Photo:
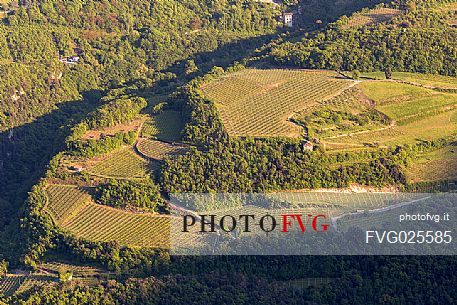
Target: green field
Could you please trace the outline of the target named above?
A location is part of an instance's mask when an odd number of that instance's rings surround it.
[[[390,81],[364,81],[357,86],[368,100],[372,101],[374,109],[384,114],[392,120],[392,124],[377,129],[354,132],[349,132],[338,137],[321,137],[328,149],[339,149],[369,146],[392,146],[404,144],[413,144],[423,140],[431,140],[453,136],[457,134],[457,114],[456,110],[457,100],[457,94],[442,92],[409,84]]]
[[[401,80],[407,82],[416,83],[419,85],[439,88],[446,89],[453,88],[457,88],[457,78],[453,77],[437,75],[425,74],[412,73],[404,72],[392,72],[392,79],[397,80]],[[363,73],[362,76],[368,78],[373,78],[381,80],[385,80],[385,74],[382,72],[372,72],[370,73]]]
[[[349,136],[324,141],[328,149],[342,149],[358,147],[363,148],[367,146],[377,145],[382,146],[394,146],[404,144],[414,144],[426,140],[433,140],[452,136],[456,135],[457,117],[457,110],[451,112],[447,112],[415,121],[406,125],[397,126],[377,131],[371,131],[361,134],[356,134]]]
[[[148,138],[161,140],[175,142],[173,141],[178,141],[181,137],[181,132],[184,126],[180,112],[171,110],[167,110],[152,116],[149,120],[144,123],[143,128],[141,132],[141,136]]]
[[[149,175],[151,170],[148,162],[135,153],[135,151],[130,147],[126,147],[107,155],[100,160],[95,161],[93,165],[88,168],[87,172],[92,175],[100,177],[109,178],[129,179],[134,178],[138,179],[145,178]]]
[[[422,116],[425,114],[442,109],[447,110],[454,108],[457,103],[457,94],[437,92],[433,90],[414,86],[407,84],[383,81],[377,82],[367,81],[359,85],[365,95],[376,103],[376,108],[398,122],[405,119],[409,119],[415,116]]]
[[[412,165],[408,172],[408,177],[411,183],[429,181],[450,180],[457,179],[457,146],[447,146],[447,147],[431,152],[419,156],[419,160]]]
[[[204,94],[215,103],[221,115],[222,120],[228,132],[232,136],[271,137],[286,137],[299,138],[303,130],[288,120],[295,113],[303,110],[321,101],[332,97],[354,84],[353,81],[341,78],[337,73],[330,71],[304,70],[284,70],[274,69],[270,70],[247,69],[224,76],[202,87]]]
[[[384,127],[389,123],[389,119],[383,116],[382,114],[375,111],[368,101],[364,101],[365,97],[360,89],[356,88],[350,88],[334,98],[320,102],[313,107],[310,107],[304,111],[296,114],[293,119],[301,125],[306,126],[307,138],[317,138],[321,139],[325,138],[338,136],[342,134],[350,133],[368,130],[378,129]]]

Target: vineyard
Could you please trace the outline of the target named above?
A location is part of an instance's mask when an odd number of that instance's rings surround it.
[[[366,11],[368,12],[362,12],[354,14],[347,22],[343,27],[345,29],[374,25],[380,23],[386,22],[401,14],[402,12],[401,10],[389,8],[377,8]]]
[[[394,122],[389,126],[381,126],[356,132],[351,131],[344,135],[336,137],[321,137],[327,149],[338,149],[390,146],[405,144],[413,144],[423,140],[433,140],[453,136],[457,134],[457,93],[440,92],[436,90],[415,85],[391,81],[364,81],[358,85],[368,101],[372,101],[375,109],[389,117]],[[441,85],[448,78],[438,78]]]
[[[83,208],[85,204],[91,200],[90,195],[82,190],[75,186],[61,185],[51,185],[46,188],[48,194],[49,200],[46,209],[52,217],[56,224],[61,225],[67,220],[77,214],[79,210]]]
[[[126,245],[136,247],[163,248],[169,248],[170,238],[170,217],[147,214],[137,214],[94,204],[89,204],[82,209],[80,213],[65,225],[63,229],[70,232],[80,238],[87,240],[108,242],[115,241],[122,245]]]
[[[410,182],[436,181],[446,179],[457,179],[457,146],[449,146],[420,156],[418,161],[414,163],[408,171],[408,175]]]
[[[137,145],[137,149],[140,153],[148,158],[158,161],[161,161],[168,157],[176,156],[185,152],[187,148],[183,146],[175,144],[171,144],[163,142],[146,139],[141,139]]]
[[[126,179],[135,178],[139,179],[147,177],[151,170],[148,162],[136,154],[130,146],[116,151],[95,162],[87,171],[89,174],[100,177]]]
[[[172,142],[177,141],[181,138],[181,132],[184,126],[182,120],[181,113],[177,111],[167,110],[156,115],[152,116],[150,120],[146,121],[143,126],[141,133],[142,137],[161,140],[168,141]]]
[[[384,113],[399,123],[403,120],[409,119],[429,113],[433,114],[436,111],[443,109],[451,110],[457,103],[457,94],[445,93],[437,92],[433,90],[414,86],[407,84],[392,82],[363,82],[360,86],[367,97],[375,102],[378,110]]]
[[[74,277],[93,277],[103,272],[101,271],[103,270],[93,267],[77,265],[72,265],[64,263],[56,262],[48,262],[39,265],[38,269],[40,272],[47,273],[59,274],[63,270],[72,272]]]
[[[337,73],[329,71],[283,70],[276,69],[270,70],[248,69],[224,76],[202,87],[204,93],[207,97],[215,102],[228,133],[233,136],[272,137],[280,136],[298,138],[301,134],[301,128],[289,121],[290,117],[296,112],[311,107],[320,101],[333,97],[354,84],[354,82],[339,77]]]
[[[293,119],[301,125],[306,126],[307,138],[314,138],[325,139],[331,137],[337,137],[344,134],[357,132],[365,130],[372,130],[381,128],[386,126],[387,120],[384,116],[380,115],[376,118],[374,117],[371,103],[364,95],[360,89],[356,88],[350,88],[339,95],[327,100],[320,102],[314,106],[302,112],[296,114]]]
[[[14,294],[19,288],[25,279],[25,277],[23,276],[3,276],[5,277],[0,277],[0,296],[4,296],[8,297]]]
[[[51,276],[43,275],[7,275],[9,276],[0,277],[0,296],[4,296],[8,297],[17,294],[25,293],[33,288],[45,286],[50,284],[56,280],[56,278]]]

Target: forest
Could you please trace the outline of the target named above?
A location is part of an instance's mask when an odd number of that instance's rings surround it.
[[[202,87],[219,78],[250,68],[327,69],[357,81],[366,72],[379,72],[387,76],[397,72],[410,72],[455,77],[457,73],[457,29],[448,21],[455,17],[455,10],[439,10],[444,4],[456,5],[452,0],[341,1],[341,6],[330,0],[283,1],[281,7],[252,0],[67,1],[53,0],[0,1],[0,88],[0,260],[0,304],[276,304],[455,304],[455,259],[451,257],[313,257],[286,256],[270,257],[172,257],[167,249],[129,246],[113,241],[83,239],[63,229],[49,214],[49,186],[73,187],[91,199],[69,213],[69,224],[81,210],[91,207],[144,217],[169,216],[169,194],[176,192],[267,192],[298,189],[343,188],[356,184],[377,188],[395,185],[402,191],[423,191],[431,186],[435,191],[444,186],[444,181],[408,184],[406,169],[420,156],[455,144],[455,138],[446,138],[410,144],[329,153],[323,144],[311,137],[306,139],[241,137],[230,136],[213,101],[202,92]],[[127,151],[137,158],[132,166],[148,164],[145,177],[113,177],[93,174],[77,161],[107,164],[116,153]],[[171,112],[181,116],[183,128],[176,142],[144,135],[144,123],[156,119],[154,127],[160,129],[156,115]],[[57,260],[65,265],[101,268],[95,275],[68,281],[68,270],[54,272],[58,277],[42,280],[33,277],[47,263]],[[389,119],[376,111],[366,111],[360,116],[328,110],[302,117],[302,123],[326,117],[327,122],[346,120],[364,124],[373,121],[389,124]],[[387,21],[351,27],[352,13],[374,7],[402,12]],[[139,153],[137,144],[146,138],[153,143],[160,142],[180,152],[147,158]],[[31,273],[13,295],[2,295],[8,274],[16,269]],[[284,28],[280,10],[295,12],[295,28]],[[117,126],[130,124],[136,120],[140,122],[136,130],[115,130]],[[135,228],[145,224],[134,220]],[[91,132],[101,136],[90,137]]]

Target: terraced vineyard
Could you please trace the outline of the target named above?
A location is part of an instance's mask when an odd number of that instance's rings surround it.
[[[25,279],[25,277],[23,276],[3,276],[5,277],[0,277],[0,296],[4,296],[8,297],[14,294],[19,288]]]
[[[389,8],[376,8],[367,11],[354,14],[342,28],[346,29],[365,26],[372,25],[388,21],[401,14],[402,12],[401,10]]]
[[[368,97],[376,102],[377,106],[376,108],[390,117],[400,124],[404,120],[409,120],[415,117],[429,116],[441,110],[452,110],[457,104],[457,94],[443,93],[435,91],[431,89],[421,88],[406,84],[391,82],[363,82],[360,86],[364,92]]]
[[[188,149],[181,145],[165,143],[166,142],[157,141],[146,139],[142,139],[137,143],[137,148],[139,152],[148,158],[158,161],[162,161],[167,157],[175,156],[183,153]]]
[[[136,154],[130,146],[116,151],[108,155],[104,158],[96,163],[87,170],[89,174],[101,177],[125,179],[136,178],[138,179],[147,177],[151,170],[148,162]]]
[[[296,138],[300,137],[302,129],[288,120],[295,112],[302,111],[318,102],[339,94],[343,90],[353,85],[353,81],[340,78],[337,73],[331,71],[285,70],[274,69],[270,70],[246,69],[241,71],[224,76],[202,87],[204,94],[215,103],[221,115],[222,120],[230,136],[275,137],[279,136]]]
[[[48,286],[54,284],[57,280],[57,278],[52,276],[44,275],[31,275],[29,276],[25,276],[23,281],[19,288],[17,289],[16,293],[18,294],[25,293],[30,290],[39,287],[43,287]]]
[[[151,117],[151,119],[144,123],[142,131],[141,130],[142,137],[161,140],[175,142],[173,141],[178,141],[181,137],[181,132],[184,126],[180,112],[171,110],[167,110]]]
[[[63,227],[66,230],[80,238],[95,241],[116,241],[120,244],[136,247],[165,248],[169,248],[170,240],[170,217],[147,214],[136,214],[129,212],[94,204],[89,204],[75,217]]]
[[[65,185],[51,185],[46,188],[48,193],[49,201],[46,207],[46,209],[52,217],[56,224],[61,225],[67,220],[72,217],[76,215],[91,199],[90,195],[84,191],[75,186]]]

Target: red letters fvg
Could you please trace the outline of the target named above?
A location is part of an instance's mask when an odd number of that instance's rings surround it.
[[[258,227],[262,231],[268,233],[274,231],[278,227],[278,223],[280,223],[281,230],[278,232],[287,233],[290,231],[298,229],[304,234],[307,230],[311,230],[315,232],[326,232],[330,225],[324,221],[328,218],[325,214],[314,215],[310,214],[306,215],[300,214],[287,214],[279,215],[279,221],[273,215],[267,214],[261,217],[256,217],[256,215],[225,215],[221,216],[213,215],[201,215],[197,216],[191,215],[187,215],[183,216],[183,228],[182,232],[189,232],[189,228],[195,225],[199,226],[198,230],[203,233],[223,231],[228,232],[236,231],[245,233],[252,232],[254,227]]]
[[[318,232],[324,232],[328,230],[329,224],[321,224],[319,229],[318,226],[318,221],[321,217],[321,219],[326,219],[326,216],[322,214],[314,216],[311,214],[306,215],[303,221],[303,214],[282,214],[282,228],[281,232],[285,233],[289,232],[289,227],[292,227],[294,221],[297,223],[302,233],[305,233],[307,226],[311,223],[311,227],[313,231]]]

